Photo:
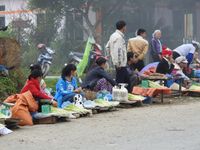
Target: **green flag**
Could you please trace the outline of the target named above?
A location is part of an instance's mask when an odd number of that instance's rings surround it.
[[[95,42],[93,37],[89,37],[87,41],[87,42],[84,53],[83,57],[81,61],[77,66],[77,73],[80,78],[83,74],[83,73],[87,66],[88,65],[90,53],[92,49],[92,46]]]

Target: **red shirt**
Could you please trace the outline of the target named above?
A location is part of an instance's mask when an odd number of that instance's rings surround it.
[[[33,97],[39,98],[42,99],[51,99],[53,98],[49,96],[41,91],[40,86],[40,84],[38,80],[33,78],[31,78],[31,79],[27,81],[24,87],[22,88],[21,93],[21,94],[26,92],[29,91],[32,93]]]

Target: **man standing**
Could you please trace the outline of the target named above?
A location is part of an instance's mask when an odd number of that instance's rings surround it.
[[[147,37],[146,30],[144,29],[138,29],[136,32],[136,37],[134,38],[129,39],[128,44],[128,51],[132,51],[135,55],[139,61],[138,62],[135,66],[138,70],[139,71],[141,71],[144,66],[144,58],[147,52],[149,45],[148,41],[144,39]]]
[[[116,69],[116,82],[119,83],[128,83],[127,74],[128,74],[127,71],[126,67],[127,61],[127,53],[126,46],[124,38],[124,34],[126,30],[126,23],[123,21],[118,21],[116,24],[116,31],[111,35],[109,40],[106,46],[107,50],[109,50],[111,56],[112,62]]]

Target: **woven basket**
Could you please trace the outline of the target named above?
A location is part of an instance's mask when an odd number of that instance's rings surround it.
[[[96,99],[96,95],[97,93],[93,91],[89,90],[84,90],[86,100],[87,99],[88,100],[92,100]]]

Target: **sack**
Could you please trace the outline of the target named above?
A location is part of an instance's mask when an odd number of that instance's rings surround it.
[[[194,77],[199,78],[200,78],[200,70],[195,70],[194,73]]]

